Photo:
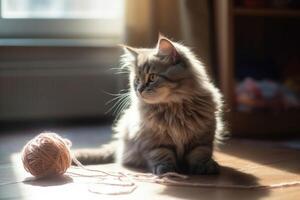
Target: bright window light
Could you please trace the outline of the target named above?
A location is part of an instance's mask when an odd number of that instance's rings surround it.
[[[44,19],[42,18],[51,19],[74,19],[118,19],[122,17],[123,9],[123,0],[1,0],[1,18],[35,18]]]

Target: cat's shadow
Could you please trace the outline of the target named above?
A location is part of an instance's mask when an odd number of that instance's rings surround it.
[[[224,189],[220,188],[206,188],[202,187],[172,186],[166,186],[161,193],[163,195],[175,197],[181,199],[201,200],[214,199],[230,200],[239,199],[259,199],[268,195],[270,190],[266,189],[248,189],[228,188]],[[220,185],[243,185],[247,186],[252,185],[259,185],[258,178],[253,175],[242,172],[237,170],[233,168],[222,166],[219,175],[194,176],[190,178],[193,183],[204,183]]]
[[[54,186],[64,185],[69,183],[73,183],[73,179],[69,176],[67,175],[63,175],[61,176],[52,177],[48,178],[44,178],[38,179],[30,177],[24,180],[23,183],[26,184],[34,186],[39,186],[43,187]]]

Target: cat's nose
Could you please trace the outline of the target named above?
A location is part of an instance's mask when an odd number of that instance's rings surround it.
[[[146,87],[145,85],[140,85],[140,87],[139,85],[137,89],[139,93],[142,93]]]

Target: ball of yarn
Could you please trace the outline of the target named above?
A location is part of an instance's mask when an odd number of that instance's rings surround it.
[[[22,160],[25,170],[29,172],[34,176],[38,178],[61,175],[65,173],[68,168],[70,167],[72,159],[70,153],[70,149],[71,143],[69,140],[65,139],[54,133],[50,132],[45,132],[40,134],[28,142],[24,147],[22,153]]]

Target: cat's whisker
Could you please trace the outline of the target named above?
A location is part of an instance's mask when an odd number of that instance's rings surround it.
[[[129,95],[130,95],[129,92],[127,93],[121,94],[112,101],[110,101],[110,103],[114,101],[115,100],[117,100],[115,103],[106,113],[107,113],[111,112],[115,107],[115,111],[112,113],[115,114],[116,112],[116,111],[120,106],[125,99],[128,99]]]
[[[119,68],[110,68],[109,71],[117,71],[113,74],[119,75],[117,74],[128,74],[131,72],[127,69],[121,68],[117,67]]]
[[[125,99],[124,103],[121,108],[117,115],[116,116],[117,120],[119,118],[125,108],[126,110],[127,106],[128,108],[129,106],[131,102],[130,103],[130,98],[126,98],[128,99]]]
[[[118,115],[116,114],[120,113],[120,111],[121,111],[123,106],[125,103],[129,98],[126,98],[129,96],[126,96],[123,98],[122,99],[116,108],[116,111],[115,109],[114,114]]]
[[[120,110],[118,112],[120,113],[127,105],[130,100],[129,95],[127,95],[124,99],[122,103],[121,104]]]
[[[112,106],[110,109],[110,110],[118,104],[122,99],[123,97],[124,99],[124,95],[120,95],[116,97],[107,102],[106,105],[107,105],[115,101],[116,101]]]
[[[113,74],[119,75],[122,74],[129,74],[129,72],[117,72]]]
[[[108,70],[120,70],[120,68],[118,67],[112,67]]]
[[[107,105],[118,99],[122,98],[123,96],[124,95],[120,94],[119,95],[106,102],[105,105]]]
[[[112,93],[105,91],[103,91],[103,93],[113,96],[118,96],[129,92],[128,89],[123,89],[119,91],[121,92],[119,93]],[[123,91],[124,93],[122,93]],[[124,91],[125,91],[126,92],[124,92]]]
[[[119,102],[122,100],[120,98],[111,108],[106,111],[106,114],[111,112],[112,110],[114,115],[115,111],[114,109],[115,109],[119,106]],[[114,110],[114,111],[113,112],[113,110]]]
[[[128,89],[123,89],[119,91],[121,92],[125,92],[123,93],[115,93],[117,94],[106,92],[107,91],[102,91],[105,93],[112,96],[116,96],[115,97],[105,103],[105,105],[107,105],[118,99],[123,97],[123,96],[128,94],[129,93]]]
[[[108,71],[115,71],[113,70],[118,71],[124,70],[119,67],[112,67],[107,70]]]

